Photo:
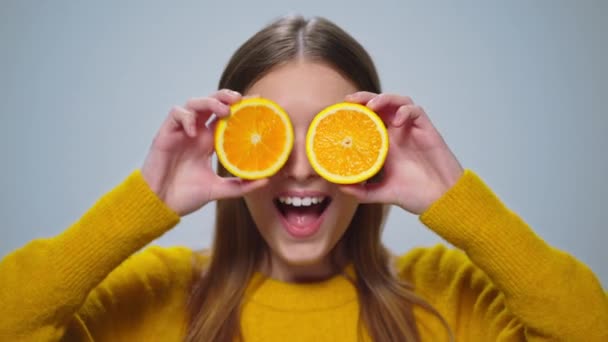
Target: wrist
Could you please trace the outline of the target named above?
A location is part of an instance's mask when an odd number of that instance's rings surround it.
[[[428,210],[431,206],[445,195],[449,190],[455,186],[464,174],[464,169],[458,165],[452,172],[448,172],[438,177],[438,180],[433,183],[433,186],[426,187],[426,195],[416,204],[406,207],[403,205],[399,205],[405,210],[417,215],[421,215]]]
[[[150,189],[160,198],[160,189],[159,182],[152,177],[146,170],[145,168],[142,168],[141,173],[144,180]]]

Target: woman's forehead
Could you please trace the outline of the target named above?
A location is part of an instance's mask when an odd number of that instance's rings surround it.
[[[345,96],[356,91],[354,85],[335,70],[328,65],[316,62],[292,62],[277,68],[271,71],[251,86],[245,95],[255,95],[270,99],[278,104],[293,118],[313,116],[324,108],[335,103],[344,101]]]

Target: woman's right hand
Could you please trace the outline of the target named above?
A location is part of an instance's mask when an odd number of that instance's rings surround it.
[[[251,181],[247,181],[236,178],[226,178],[218,176],[213,170],[211,160],[214,150],[214,133],[215,121],[207,126],[207,122],[213,114],[220,118],[230,116],[230,105],[241,100],[242,96],[238,93],[230,90],[223,89],[208,97],[193,98],[188,101],[184,107],[177,106],[172,109],[155,137],[147,157],[142,168],[142,175],[154,192],[172,209],[182,217],[200,208],[211,201],[226,198],[237,197],[260,187],[267,183],[266,179]]]

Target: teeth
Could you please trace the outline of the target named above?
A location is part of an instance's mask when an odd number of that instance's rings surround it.
[[[305,206],[309,206],[321,203],[325,200],[325,197],[319,196],[315,197],[279,197],[279,202],[283,204],[291,205],[296,207]]]

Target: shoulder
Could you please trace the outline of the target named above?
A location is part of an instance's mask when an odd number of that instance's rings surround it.
[[[451,327],[465,326],[469,329],[484,327],[488,324],[487,317],[511,317],[505,315],[505,309],[504,296],[482,269],[476,266],[462,250],[447,247],[443,245],[437,245],[432,247],[422,248],[416,248],[396,258],[396,270],[400,279],[412,285],[416,293],[441,314]],[[419,317],[423,317],[425,313],[418,312]]]
[[[102,334],[123,329],[129,329],[133,331],[139,329],[138,324],[148,324],[157,317],[155,313],[173,318],[183,314],[183,306],[187,299],[196,265],[208,260],[203,253],[196,252],[186,247],[171,247],[149,246],[127,258],[116,268],[95,288],[91,291],[78,312],[79,318],[92,334]]]
[[[468,257],[459,249],[449,247],[443,244],[438,244],[431,247],[416,247],[403,254],[394,256],[394,266],[399,273],[403,275],[422,268],[426,269],[433,268],[431,269],[443,268],[447,266],[452,266],[470,263]]]
[[[480,291],[491,285],[491,281],[483,271],[475,265],[463,251],[458,249],[448,247],[441,244],[430,247],[425,247],[415,248],[405,254],[395,257],[394,262],[394,267],[397,274],[400,278],[415,286],[418,292],[427,292],[427,294],[436,294],[440,292],[448,291],[456,286],[464,283],[472,290],[476,289]]]
[[[126,305],[132,307],[147,307],[156,303],[183,297],[185,293],[189,292],[196,266],[206,262],[207,258],[204,253],[194,251],[186,247],[170,247],[150,246],[132,255],[111,272],[89,295],[81,310],[82,315],[96,316],[101,312],[107,312],[113,310],[119,310]]]
[[[140,272],[145,273],[147,277],[178,281],[181,280],[189,280],[195,270],[205,266],[209,262],[210,254],[208,250],[194,250],[188,247],[183,246],[165,247],[152,245],[135,254],[125,261],[120,267],[123,271]]]
[[[167,291],[182,290],[189,286],[197,266],[206,263],[208,259],[206,252],[194,251],[187,247],[180,246],[172,247],[164,247],[152,245],[132,255],[110,273],[100,286],[114,292],[132,292],[142,288],[153,289],[158,294],[166,293]]]

